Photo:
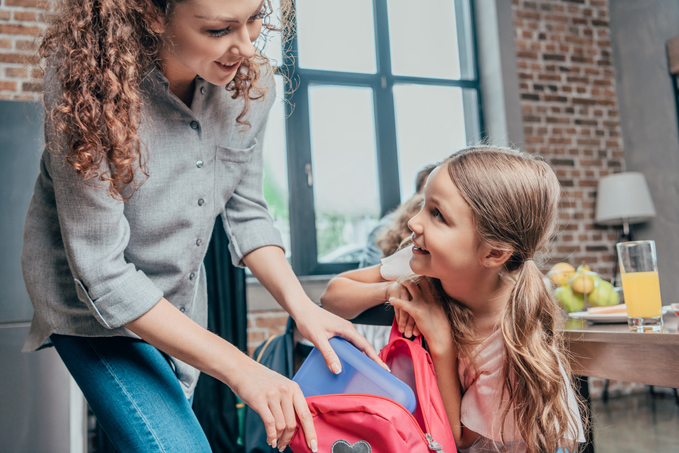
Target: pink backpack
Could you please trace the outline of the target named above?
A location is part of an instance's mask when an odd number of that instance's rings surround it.
[[[311,396],[306,399],[313,418],[318,440],[318,451],[324,453],[429,453],[434,452],[457,453],[454,439],[437,385],[434,368],[430,355],[421,345],[421,336],[412,341],[402,338],[395,323],[391,332],[389,343],[380,351],[380,356],[391,369],[393,374],[411,387],[416,395],[417,406],[413,414],[399,404],[385,397],[361,394],[338,394]],[[299,427],[293,437],[289,447],[296,453],[310,453],[302,431]]]

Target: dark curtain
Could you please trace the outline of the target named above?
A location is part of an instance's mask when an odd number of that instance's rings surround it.
[[[208,329],[236,346],[247,353],[247,314],[245,276],[244,269],[233,266],[228,248],[229,241],[225,233],[221,218],[218,217],[214,227],[211,241],[204,262],[207,276],[208,298]],[[239,453],[244,451],[243,447],[236,444],[238,433],[238,421],[235,395],[228,386],[205,374],[201,374],[195,392],[193,409],[205,433],[214,453]]]

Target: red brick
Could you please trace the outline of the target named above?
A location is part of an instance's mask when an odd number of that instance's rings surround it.
[[[11,49],[12,45],[12,41],[8,39],[0,39],[0,49]]]
[[[12,81],[0,81],[0,91],[16,91],[17,87],[17,86],[16,82]]]
[[[36,55],[30,54],[6,53],[8,54],[0,53],[0,63],[10,63],[33,64],[38,64],[39,59]]]
[[[41,92],[42,90],[42,83],[29,82],[26,82],[22,83],[22,91],[27,92],[25,91],[34,92]]]
[[[28,71],[26,67],[9,67],[5,70],[5,74],[7,77],[20,78],[26,78],[28,75]]]
[[[16,50],[23,51],[37,51],[39,44],[37,40],[16,40],[15,42]]]
[[[31,26],[26,26],[18,24],[0,24],[0,34],[16,35],[20,35],[39,36],[43,30],[39,27]]]
[[[5,6],[18,6],[28,8],[32,8],[49,9],[49,1],[45,0],[5,0]]]
[[[259,317],[255,319],[256,325],[258,327],[273,327],[287,324],[286,323],[288,318],[287,314],[283,315],[270,317]]]
[[[13,14],[14,21],[32,22],[36,21],[36,13],[31,11],[14,11]]]

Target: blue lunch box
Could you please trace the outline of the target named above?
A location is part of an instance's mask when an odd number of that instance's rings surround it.
[[[358,394],[370,394],[388,398],[400,404],[412,413],[416,407],[416,398],[411,387],[387,371],[346,340],[339,337],[334,337],[329,340],[330,344],[341,360],[342,371],[337,375],[333,374],[328,368],[321,353],[315,347],[311,352],[296,374],[293,379],[300,387],[305,397],[320,395],[349,393]]]

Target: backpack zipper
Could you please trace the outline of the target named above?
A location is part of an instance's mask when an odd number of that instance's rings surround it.
[[[426,433],[425,435],[428,442],[428,446],[430,450],[433,450],[441,453],[445,453],[442,446],[437,442],[434,439],[429,433]]]
[[[428,444],[429,449],[437,452],[444,453],[443,448],[429,433],[425,433],[425,438]],[[429,422],[423,410],[421,413],[425,425],[425,429],[429,430]],[[404,339],[400,339],[406,342],[411,358],[413,357],[411,346],[409,341]],[[420,388],[418,376],[415,372],[414,375],[416,390]],[[418,393],[414,392],[416,396],[418,406],[420,406],[420,401]],[[417,423],[413,416],[410,412],[406,410],[413,419]]]

